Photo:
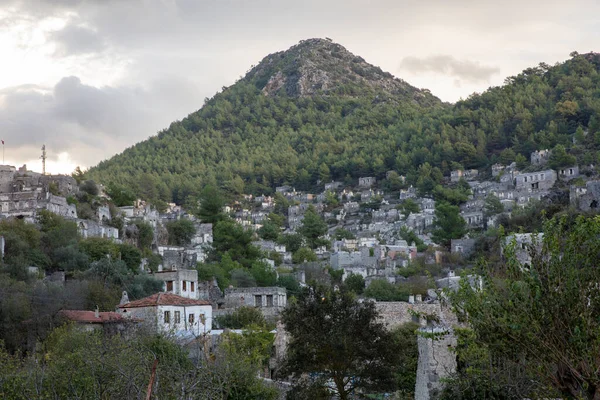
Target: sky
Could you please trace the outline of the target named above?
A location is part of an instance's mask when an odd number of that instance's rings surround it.
[[[452,102],[503,83],[504,79],[541,62],[551,64],[564,61],[573,52],[600,51],[600,1],[509,0],[500,1],[478,0],[163,0],[0,0],[0,137],[5,143],[3,163],[19,166],[26,163],[30,170],[41,171],[41,148],[45,143],[48,155],[47,171],[54,173],[71,173],[77,165],[86,169],[151,136],[200,108],[207,97],[232,84],[268,54],[287,49],[304,38],[329,37],[355,54],[419,88],[426,88],[445,101]]]

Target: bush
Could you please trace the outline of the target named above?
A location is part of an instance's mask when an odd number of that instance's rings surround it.
[[[270,266],[263,262],[255,262],[252,266],[250,272],[254,278],[256,282],[257,286],[263,287],[274,286],[277,280],[277,274]]]
[[[231,271],[230,276],[231,274],[231,283],[236,287],[253,287],[257,286],[256,280],[250,272],[245,269],[239,268],[241,269],[236,269]]]
[[[277,281],[277,286],[286,288],[287,292],[288,300],[292,296],[296,297],[300,292],[301,288],[299,283],[295,277],[291,275],[280,275]]]
[[[167,223],[166,227],[168,232],[168,238],[169,244],[180,246],[184,246],[189,244],[196,231],[194,224],[192,221],[185,219],[181,219],[179,220]]]
[[[365,296],[369,298],[372,298],[378,301],[408,301],[408,293],[404,291],[400,288],[384,279],[378,279],[372,281],[370,285],[368,286],[364,292]]]
[[[352,291],[357,294],[361,294],[364,292],[365,286],[365,281],[362,275],[358,274],[355,274],[351,273],[346,279],[344,282],[347,287]]]
[[[265,327],[267,324],[263,314],[256,308],[248,306],[242,306],[233,312],[216,318],[218,326],[222,328],[237,329],[242,329],[254,326]]]

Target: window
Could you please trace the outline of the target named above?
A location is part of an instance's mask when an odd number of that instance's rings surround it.
[[[190,325],[193,325],[194,323],[194,314],[189,314],[188,321]]]
[[[262,296],[260,295],[255,295],[255,307],[262,307]]]
[[[165,324],[169,324],[170,322],[170,311],[165,311],[164,314],[164,322]]]
[[[187,290],[187,281],[183,280],[185,281],[182,281],[182,290],[185,291]]]
[[[267,307],[273,307],[273,295],[267,295],[266,297]]]
[[[195,292],[195,282],[190,282],[190,288],[191,292]]]
[[[168,292],[172,292],[173,290],[173,281],[167,281],[166,284],[166,291]]]
[[[175,311],[174,314],[174,322],[175,324],[179,324],[180,322],[180,311]]]

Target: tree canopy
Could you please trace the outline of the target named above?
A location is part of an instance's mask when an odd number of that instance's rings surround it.
[[[285,309],[282,315],[282,320],[290,336],[284,371],[291,374],[293,378],[298,379],[307,373],[311,382],[306,383],[300,379],[296,384],[302,386],[301,390],[311,390],[316,388],[334,393],[344,400],[359,390],[363,393],[381,393],[392,391],[395,387],[394,370],[401,350],[397,347],[392,335],[377,318],[374,302],[358,302],[352,294],[344,289],[337,290],[320,287],[308,287],[303,290],[296,301]]]

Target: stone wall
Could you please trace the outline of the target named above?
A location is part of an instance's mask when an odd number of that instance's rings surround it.
[[[443,385],[443,379],[448,377],[456,371],[457,364],[454,350],[457,344],[456,338],[450,329],[439,327],[430,327],[428,328],[420,328],[417,340],[419,353],[415,389],[415,400],[426,400],[435,399],[442,389]]]
[[[424,314],[434,314],[442,318],[445,316],[445,313],[440,304],[441,303],[416,303],[412,304],[407,302],[376,302],[376,308],[380,315],[381,319],[389,329],[393,329],[404,324],[411,322],[416,322],[423,326],[426,326],[426,320],[414,316],[413,312]]]

